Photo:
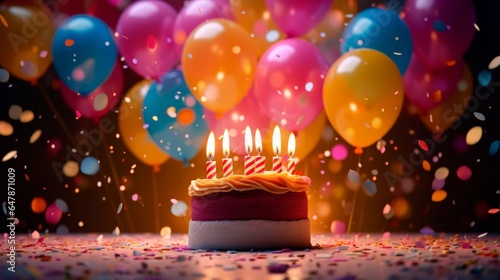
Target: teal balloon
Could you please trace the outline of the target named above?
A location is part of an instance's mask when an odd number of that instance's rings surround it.
[[[144,123],[147,128],[148,132],[158,147],[164,150],[169,156],[186,164],[197,154],[204,145],[205,138],[208,131],[208,127],[203,117],[203,108],[189,89],[186,83],[182,72],[177,70],[173,70],[163,75],[160,82],[156,81],[152,83],[143,102],[143,115]]]
[[[54,67],[61,81],[76,93],[85,96],[89,94],[106,80],[112,71],[117,58],[117,49],[111,32],[108,26],[101,20],[95,17],[87,15],[75,15],[64,21],[57,29],[52,42],[53,61]]]
[[[349,23],[344,30],[342,37],[341,49],[342,53],[346,53],[352,50],[362,48],[368,48],[377,50],[389,56],[397,66],[401,74],[404,74],[409,65],[413,48],[412,38],[407,25],[394,11],[377,8],[369,8],[358,13]]]
[[[96,174],[99,170],[100,169],[99,162],[96,158],[91,156],[86,156],[82,161],[80,165],[80,171],[84,174],[88,175],[92,175]]]

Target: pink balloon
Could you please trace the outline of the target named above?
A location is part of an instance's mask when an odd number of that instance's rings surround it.
[[[119,103],[123,92],[124,77],[122,68],[119,63],[116,63],[109,78],[105,81],[97,88],[88,95],[84,96],[76,93],[70,89],[63,83],[61,83],[61,88],[60,92],[63,99],[67,105],[71,110],[75,111],[76,115],[91,119],[97,121],[105,115]]]
[[[439,69],[446,68],[451,62],[460,60],[472,41],[475,31],[474,25],[476,18],[474,7],[471,0],[457,0],[453,1],[445,0],[408,0],[403,9],[404,17],[404,21],[408,24],[414,44],[414,52],[428,68]]]
[[[456,89],[457,83],[461,77],[463,64],[461,59],[456,65],[447,67],[448,68],[437,70],[429,70],[422,65],[419,58],[414,54],[413,54],[408,68],[403,77],[405,91],[405,95],[409,101],[423,111],[429,110],[437,106],[449,98]]]
[[[172,6],[165,2],[144,0],[132,3],[122,13],[118,21],[116,30],[118,34],[116,41],[119,51],[131,69],[141,76],[147,79],[157,79],[167,72],[178,62],[178,58],[174,50],[175,46],[173,38],[173,27],[175,20],[176,12]]]
[[[323,109],[322,90],[325,76],[328,70],[329,66],[319,49],[310,43],[298,38],[294,38],[281,41],[271,46],[262,56],[258,63],[255,80],[255,91],[259,101],[273,121],[289,131],[296,132],[305,128],[320,114]]]
[[[266,0],[266,4],[272,18],[281,31],[282,31],[290,37],[297,37],[306,33],[315,26],[321,22],[328,11],[334,0]]]
[[[176,54],[181,57],[184,44],[191,31],[195,29],[200,24],[210,19],[221,18],[233,19],[231,8],[228,2],[223,0],[194,0],[196,1],[189,2],[182,8],[178,14],[174,24],[173,30]]]
[[[254,136],[256,129],[259,129],[263,138],[270,126],[271,122],[265,111],[260,105],[254,91],[254,87],[252,87],[245,97],[232,109],[222,114],[222,116],[218,119],[216,113],[204,108],[205,120],[210,130],[212,130],[216,136],[223,135],[225,129],[228,129],[230,137],[230,144],[231,152],[235,152],[240,155],[246,155],[244,133],[247,125],[249,126]],[[253,150],[255,153],[255,145]]]
[[[47,222],[48,223],[52,225],[59,223],[59,222],[62,217],[62,213],[61,208],[60,210],[54,202],[47,207],[45,214],[45,218]]]

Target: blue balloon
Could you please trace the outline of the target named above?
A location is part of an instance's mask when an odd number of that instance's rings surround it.
[[[368,48],[377,50],[389,56],[395,63],[399,69],[402,76],[408,67],[412,54],[413,46],[410,31],[406,23],[400,19],[398,15],[392,11],[378,8],[369,8],[357,14],[349,23],[344,30],[341,43],[342,54],[355,49],[364,48]]]
[[[89,94],[108,78],[115,64],[117,57],[117,49],[110,30],[108,26],[101,20],[95,17],[87,15],[76,15],[63,22],[56,31],[52,44],[53,60],[55,70],[62,81],[71,89],[75,92],[85,96]]]
[[[173,158],[182,161],[187,165],[189,160],[195,156],[203,146],[208,129],[207,125],[203,117],[203,108],[189,89],[186,83],[182,72],[177,70],[172,70],[164,75],[160,82],[153,82],[150,87],[143,102],[143,119],[149,133],[157,145]]]
[[[88,175],[92,175],[96,174],[99,170],[100,169],[99,162],[96,158],[91,156],[86,156],[82,161],[80,165],[80,171],[84,174]]]

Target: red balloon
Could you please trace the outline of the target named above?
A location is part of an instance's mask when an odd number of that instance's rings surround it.
[[[123,93],[124,76],[123,71],[119,63],[116,63],[110,76],[106,81],[88,95],[84,96],[76,93],[70,89],[63,83],[61,83],[61,88],[60,92],[63,99],[70,109],[76,112],[77,117],[83,117],[95,120],[97,121],[105,115],[118,104]]]

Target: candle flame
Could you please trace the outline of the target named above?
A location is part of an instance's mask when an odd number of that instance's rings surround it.
[[[259,157],[262,150],[262,141],[260,131],[259,129],[256,129],[255,136],[255,143],[256,149],[258,153]]]
[[[292,158],[295,152],[296,145],[296,141],[294,133],[290,133],[289,139],[288,142],[288,153],[290,157],[291,158]]]
[[[279,156],[281,149],[281,139],[279,127],[276,125],[273,132],[272,143],[273,147],[273,151],[277,152],[275,153],[277,154],[274,155]]]
[[[215,144],[215,140],[214,133],[212,132],[210,132],[209,137],[207,142],[206,153],[207,157],[209,161],[212,161],[214,157]]]
[[[227,129],[225,129],[223,137],[223,153],[226,158],[229,156],[230,145],[229,144],[229,134]]]
[[[252,152],[252,147],[253,145],[252,140],[252,136],[251,131],[249,127],[250,126],[247,126],[245,132],[245,148],[248,155]]]

